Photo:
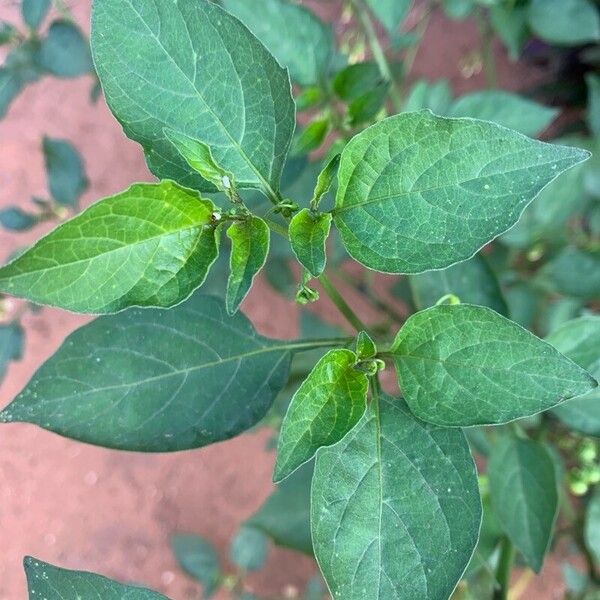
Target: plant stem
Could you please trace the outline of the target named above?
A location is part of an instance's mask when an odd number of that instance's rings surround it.
[[[374,59],[384,80],[390,83],[390,95],[395,109],[398,113],[402,110],[403,104],[402,98],[399,91],[396,86],[391,68],[386,56],[380,43],[368,10],[364,4],[363,0],[351,0],[351,4],[358,19]]]
[[[368,329],[365,325],[349,306],[337,290],[325,273],[324,273],[317,277],[327,295],[350,324],[358,331],[368,331]]]
[[[488,88],[493,89],[497,88],[497,71],[493,47],[493,31],[490,25],[489,20],[486,16],[485,12],[482,10],[477,12],[477,18],[481,39],[481,50],[484,72]]]
[[[404,63],[403,78],[404,85],[406,86],[408,78],[412,70],[426,30],[428,26],[433,10],[431,7],[427,7],[425,13],[416,26],[415,30],[418,36],[418,41],[407,50],[403,63]]]
[[[504,537],[501,544],[501,551],[496,572],[497,587],[494,591],[493,600],[507,600],[510,583],[510,579],[514,557],[514,548],[510,540],[506,537]]]

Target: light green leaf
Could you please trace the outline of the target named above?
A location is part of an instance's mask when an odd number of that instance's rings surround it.
[[[405,104],[404,110],[407,112],[425,109],[431,110],[434,114],[446,116],[452,104],[452,93],[449,83],[446,79],[440,79],[430,84],[424,80],[417,81],[412,87]]]
[[[402,23],[408,14],[413,0],[366,0],[366,2],[377,18],[384,26],[388,32],[393,33]]]
[[[230,274],[227,285],[226,303],[229,314],[234,314],[250,290],[255,277],[265,264],[269,252],[270,232],[269,227],[260,217],[251,216],[245,220],[233,223],[227,231],[227,235],[231,241],[230,268]]]
[[[332,218],[331,213],[315,213],[308,209],[303,209],[294,215],[289,226],[289,232],[291,247],[297,259],[309,272],[313,277],[317,277],[325,270],[326,258],[326,241],[329,236]]]
[[[36,303],[57,306],[73,311],[95,314],[119,311],[130,306],[168,307],[179,303],[203,282],[218,253],[218,229],[211,220],[215,207],[211,201],[202,199],[194,192],[167,181],[157,184],[136,184],[121,193],[98,202],[74,218],[60,226],[12,262],[0,269],[0,291],[28,299]]]
[[[492,504],[501,526],[532,569],[539,573],[550,542],[558,507],[558,493],[554,462],[543,444],[532,440],[507,437],[498,442],[492,453],[488,465],[488,471]]]
[[[169,600],[164,596],[156,592],[140,587],[125,585],[96,574],[82,571],[73,571],[56,567],[31,557],[25,557],[24,566],[28,584],[29,600],[75,600],[79,599],[94,600]]]
[[[320,84],[327,74],[334,51],[334,39],[331,27],[325,24],[312,12],[296,3],[283,0],[262,0],[258,5],[251,0],[224,0],[224,7],[243,22],[258,38],[275,57],[282,66],[288,68],[293,82],[303,86]]]
[[[600,489],[596,488],[586,508],[585,518],[584,535],[586,546],[592,553],[596,561],[600,563]]]
[[[471,305],[440,305],[417,313],[408,319],[398,334],[391,348],[398,375],[399,384],[411,410],[421,419],[444,426],[467,426],[483,424],[497,424],[532,415],[551,408],[568,399],[594,389],[598,384],[589,374],[548,344],[521,327],[490,309]]]
[[[470,16],[473,11],[476,7],[475,0],[442,0],[443,7],[446,13],[451,19],[462,20]]]
[[[286,382],[291,351],[326,345],[318,342],[296,342],[271,340],[257,335],[249,321],[241,313],[229,318],[221,299],[199,295],[171,310],[133,310],[97,319],[69,336],[55,355],[44,364],[14,401],[0,413],[0,422],[30,422],[70,438],[110,448],[150,452],[167,452],[200,447],[232,437],[253,426],[265,415],[275,396]]]
[[[343,151],[338,176],[339,183],[333,219],[341,234],[346,249],[357,261],[374,270],[397,273],[417,273],[447,266],[470,257],[484,245],[514,224],[523,210],[543,188],[563,171],[586,159],[590,154],[583,150],[546,144],[488,122],[466,119],[447,119],[424,112],[406,113],[385,119],[355,136]]]
[[[600,297],[600,252],[588,251],[572,246],[568,246],[561,250],[558,255],[545,265],[540,274],[540,279],[549,286],[551,290],[569,296],[587,299],[594,299]]]
[[[20,325],[16,322],[12,323],[0,325],[0,382],[5,374],[9,364],[12,361],[20,360],[22,356],[23,345],[24,341],[24,332]]]
[[[308,463],[300,468],[279,484],[277,488],[254,515],[247,521],[246,525],[260,529],[273,540],[275,544],[301,552],[312,556],[312,544],[310,526],[310,497],[311,481],[313,473],[313,463]]]
[[[547,337],[547,341],[580,366],[592,374],[596,379],[600,379],[600,316],[589,315],[564,323]],[[600,391],[596,389],[588,394],[565,403],[553,410],[554,414],[569,427],[586,434],[600,437]]]
[[[21,0],[21,9],[23,20],[27,26],[34,30],[38,28],[50,9],[51,5],[51,0]]]
[[[265,562],[267,554],[267,539],[265,534],[259,529],[247,526],[243,526],[232,541],[230,549],[230,559],[235,565],[244,571],[250,572],[258,570],[262,568]]]
[[[439,299],[446,295],[451,294],[457,296],[464,303],[486,306],[508,317],[508,309],[496,276],[484,258],[477,254],[472,259],[457,264],[442,270],[428,272],[408,277],[415,305],[419,310],[434,306]]]
[[[288,75],[249,31],[236,19],[212,2],[156,0],[151,4],[119,0],[95,0],[92,18],[92,48],[98,72],[108,104],[123,126],[126,134],[144,147],[150,169],[157,177],[174,179],[183,184],[207,189],[207,185],[185,161],[175,147],[164,135],[165,128],[209,145],[217,165],[234,174],[238,187],[262,188],[269,195],[276,196],[282,169],[295,126],[294,107]]]
[[[358,425],[336,446],[319,450],[313,479],[311,519],[315,554],[333,597],[348,600],[410,600],[436,600],[449,597],[467,565],[477,542],[481,518],[481,506],[475,469],[466,440],[461,431],[434,427],[415,420],[401,400],[383,397],[379,407],[372,403]]]
[[[57,20],[52,23],[46,36],[42,41],[38,59],[40,67],[49,73],[58,77],[69,78],[74,78],[94,71],[88,40],[84,36],[82,32],[73,22],[65,20]]]
[[[600,40],[600,17],[597,7],[589,0],[532,0],[529,9],[529,24],[535,33],[548,42],[564,45],[577,45]]]
[[[356,353],[359,359],[361,360],[373,358],[377,355],[377,348],[374,342],[367,332],[363,331],[360,331],[356,339]]]
[[[203,538],[193,534],[177,534],[172,537],[171,541],[172,549],[179,564],[186,573],[201,583],[203,587],[204,598],[208,598],[212,597],[219,587],[219,581],[221,574],[221,569],[219,559],[216,551],[212,544]]]
[[[43,151],[48,182],[50,192],[54,200],[60,204],[71,206],[76,206],[81,194],[89,187],[82,158],[74,146],[69,142],[65,140],[43,137]]]
[[[340,440],[359,420],[365,411],[368,380],[366,374],[354,368],[357,358],[356,354],[350,350],[339,349],[330,351],[323,357],[319,361],[294,395],[282,424],[277,451],[277,459],[274,475],[274,481],[280,481],[288,476],[299,467],[311,459],[320,447],[332,445]]]
[[[549,126],[558,114],[559,110],[542,105],[512,93],[501,90],[484,90],[470,93],[460,97],[454,103],[450,109],[449,116],[458,117],[470,117],[494,122],[500,125],[520,132],[525,135],[534,137]]]

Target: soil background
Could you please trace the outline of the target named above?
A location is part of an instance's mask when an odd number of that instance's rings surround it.
[[[160,591],[174,600],[199,598],[197,585],[177,568],[169,547],[169,536],[176,531],[195,532],[214,542],[225,561],[228,542],[240,523],[253,513],[270,493],[274,453],[264,451],[269,432],[264,430],[204,449],[167,455],[149,455],[111,451],[73,442],[33,426],[14,424],[0,429],[0,600],[21,600],[27,597],[21,562],[25,554],[65,567],[95,571],[119,580],[139,583]],[[71,140],[84,156],[90,186],[83,199],[83,205],[122,190],[134,181],[152,180],[138,145],[126,139],[101,98],[95,105],[89,102],[92,77],[71,80],[44,79],[22,92],[0,124],[0,206],[27,205],[31,196],[46,196],[46,181],[40,145],[43,135]],[[479,40],[475,24],[452,22],[438,15],[432,21],[416,59],[413,78],[449,78],[456,93],[486,86],[481,74],[465,77],[464,60],[478,50]],[[51,308],[25,317],[26,345],[23,361],[13,363],[0,387],[0,406],[4,406],[18,393],[41,363],[59,347],[64,337],[88,319]],[[312,561],[295,553],[271,547],[266,569],[250,579],[255,593],[294,598],[295,590],[317,571]],[[267,285],[259,281],[242,307],[261,333],[286,339],[297,334],[297,306],[272,292]],[[496,45],[500,86],[515,90],[528,87],[543,75],[533,68],[509,62],[500,46]],[[534,580],[522,597],[530,600],[563,598],[563,591],[557,560],[549,560],[541,577]],[[0,261],[40,237],[49,227],[42,225],[29,233],[13,234],[0,230]],[[344,26],[336,20],[341,13],[337,0],[306,2],[340,32]],[[78,22],[88,31],[90,1],[74,0],[69,3]],[[20,23],[17,2],[0,0],[0,19]],[[325,298],[315,308],[325,318],[335,314]],[[418,19],[419,3],[410,18]]]

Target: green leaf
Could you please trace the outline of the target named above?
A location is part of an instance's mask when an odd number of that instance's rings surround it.
[[[600,316],[589,315],[566,322],[550,334],[546,340],[559,350],[559,351],[592,374],[596,379],[600,379]],[[596,389],[588,394],[565,403],[553,410],[554,414],[569,427],[585,434],[600,437],[600,391]]]
[[[331,125],[329,118],[320,118],[311,122],[305,127],[297,132],[294,140],[293,149],[293,155],[297,156],[307,154],[321,146],[330,131]]]
[[[374,88],[382,82],[382,78],[381,73],[376,63],[372,62],[363,62],[348,65],[338,72],[332,82],[334,91],[339,98],[347,102],[354,100],[364,94],[366,90]]]
[[[219,587],[219,581],[221,574],[220,562],[215,549],[208,541],[201,537],[193,534],[177,534],[172,537],[171,541],[172,549],[179,564],[186,573],[201,583],[203,587],[204,598],[209,598],[213,596]]]
[[[28,27],[34,30],[38,28],[47,14],[51,6],[51,0],[21,0],[21,9],[23,20]]]
[[[29,600],[37,600],[41,598],[47,600],[124,600],[168,600],[164,595],[141,587],[125,585],[96,574],[82,571],[75,571],[59,568],[31,557],[25,557],[24,566],[28,584]]]
[[[452,103],[452,93],[448,81],[444,79],[440,79],[431,84],[424,80],[417,81],[413,86],[406,101],[404,109],[407,112],[428,109],[434,113],[440,115],[447,115]]]
[[[84,165],[81,156],[73,145],[69,141],[44,137],[43,142],[43,151],[50,192],[55,201],[62,205],[76,206],[81,195],[87,188],[89,183],[86,177]]]
[[[15,322],[13,323],[0,325],[0,381],[2,380],[6,372],[8,366],[11,361],[21,360],[24,340],[24,334],[23,330],[19,324]]]
[[[92,17],[92,50],[108,104],[128,136],[143,145],[150,170],[158,177],[174,179],[185,185],[211,189],[185,161],[172,143],[165,138],[164,128],[200,141],[209,146],[217,164],[234,175],[238,187],[259,188],[274,197],[278,189],[282,169],[295,126],[294,106],[288,75],[258,41],[239,21],[211,2],[158,0],[141,8],[133,3],[116,0],[96,0]]]
[[[349,350],[337,349],[330,351],[323,357],[319,361],[294,395],[282,424],[277,451],[277,459],[274,475],[274,481],[280,481],[288,476],[303,464],[311,459],[319,448],[334,444],[356,425],[365,411],[368,380],[366,374],[354,368],[357,361],[357,355]]]
[[[230,549],[230,559],[235,565],[244,571],[250,572],[258,570],[262,568],[265,562],[267,553],[267,540],[266,536],[263,532],[256,528],[245,526],[240,529],[232,541]]]
[[[218,253],[218,228],[211,222],[215,207],[211,201],[201,199],[196,192],[182,188],[171,182],[165,181],[159,184],[135,184],[126,191],[98,202],[74,218],[60,226],[12,262],[0,269],[0,291],[28,299],[36,303],[57,306],[73,311],[96,314],[119,311],[129,306],[146,306],[167,307],[179,303],[203,282]]]
[[[270,232],[268,225],[260,217],[252,216],[244,220],[233,223],[227,231],[227,235],[231,241],[230,268],[230,274],[227,285],[226,303],[229,314],[234,314],[250,290],[255,277],[265,264],[269,252]]]
[[[5,21],[0,21],[0,46],[11,42],[14,38],[17,33],[16,28],[11,24]]]
[[[82,32],[73,22],[65,20],[57,20],[52,23],[48,32],[47,37],[42,40],[39,56],[39,64],[45,71],[58,77],[69,78],[74,78],[94,71],[89,44]]]
[[[362,123],[375,119],[377,114],[384,106],[390,86],[389,82],[383,81],[371,89],[351,102],[348,107],[348,114],[349,124],[353,126]]]
[[[315,213],[305,208],[294,215],[289,226],[289,232],[291,247],[297,259],[309,272],[313,277],[317,277],[325,270],[326,260],[326,241],[330,232],[332,217],[331,213]]]
[[[534,137],[549,126],[559,113],[558,109],[550,108],[509,92],[498,90],[485,90],[467,94],[457,99],[449,110],[449,115],[455,117],[470,117],[494,122],[504,127],[516,130],[525,135]]]
[[[546,41],[561,45],[577,45],[600,40],[600,16],[594,3],[588,0],[531,0],[528,17],[530,26],[536,34]]]
[[[40,78],[41,72],[37,61],[37,57],[39,50],[39,42],[36,40],[29,40],[12,49],[6,58],[4,65],[0,67],[0,118],[4,117],[11,103],[17,96],[26,84],[35,81]]]
[[[265,415],[275,396],[286,382],[291,352],[325,345],[317,342],[296,342],[271,340],[257,335],[249,321],[241,313],[229,318],[221,299],[198,295],[186,303],[168,311],[152,310],[133,310],[97,319],[69,336],[58,351],[38,371],[25,388],[0,415],[0,422],[30,422],[70,438],[110,448],[149,452],[163,452],[197,448],[232,437],[253,426]]]
[[[596,488],[586,508],[585,516],[584,535],[585,543],[597,562],[600,562],[600,489]]]
[[[373,403],[356,427],[340,442],[333,447],[319,450],[313,479],[311,519],[315,554],[333,597],[348,600],[374,600],[403,599],[436,600],[449,597],[469,562],[477,541],[481,517],[481,507],[475,470],[466,439],[461,431],[433,427],[415,419],[401,400],[383,397],[379,408]]]
[[[390,33],[394,32],[402,23],[408,14],[413,0],[366,0],[366,2],[377,18],[386,29]]]
[[[472,259],[457,264],[442,270],[432,271],[409,277],[413,300],[419,310],[434,306],[439,299],[449,294],[455,295],[464,303],[486,306],[503,315],[508,316],[508,309],[497,278],[485,259],[479,255],[475,255]]]
[[[523,47],[529,37],[528,18],[527,6],[505,6],[501,4],[490,7],[490,22],[495,32],[500,38],[507,48],[510,57],[512,61],[516,61],[520,56]]]
[[[339,164],[341,156],[340,154],[335,154],[327,163],[319,173],[311,201],[311,205],[316,211],[322,199],[329,191],[333,183]]]
[[[561,250],[558,255],[545,265],[541,272],[540,277],[552,290],[568,296],[587,299],[593,299],[600,296],[600,252],[589,251],[570,246]]]
[[[594,137],[600,137],[600,76],[589,72],[585,77],[588,91],[588,96],[587,119],[589,129]]]
[[[13,231],[25,231],[30,229],[36,225],[38,221],[37,217],[20,209],[19,207],[15,206],[0,210],[0,223],[5,229]]]
[[[356,342],[356,353],[359,359],[362,360],[374,358],[377,354],[377,348],[374,342],[367,332],[363,331],[360,331],[357,337]]]
[[[300,5],[284,0],[261,0],[259,7],[254,2],[246,0],[223,0],[224,7],[243,22],[270,51],[281,65],[288,68],[293,81],[302,86],[314,85],[320,83],[326,77],[334,51],[334,39],[331,27],[325,24],[313,13]]]
[[[301,552],[312,556],[312,544],[310,526],[310,497],[311,481],[313,473],[313,464],[309,463],[297,470],[289,477],[280,483],[277,488],[253,516],[246,522],[247,526],[258,528],[271,538],[275,544]]]
[[[354,259],[371,269],[395,273],[416,273],[445,267],[470,257],[484,245],[514,224],[523,210],[543,188],[563,171],[586,159],[590,153],[579,149],[551,145],[529,139],[522,135],[491,123],[467,119],[447,119],[424,112],[406,113],[385,119],[355,136],[343,151],[338,176],[339,183],[333,219],[341,234],[345,247]]]
[[[449,18],[457,20],[463,20],[469,17],[476,7],[475,0],[442,0],[443,8]]]
[[[440,305],[417,313],[409,318],[398,334],[391,348],[398,375],[399,384],[411,410],[421,419],[443,426],[467,426],[483,424],[497,424],[532,415],[551,408],[568,399],[594,389],[598,384],[589,374],[548,344],[516,324],[488,308],[462,304],[458,305]]]
[[[492,453],[488,465],[488,471],[492,503],[499,522],[514,545],[521,553],[530,567],[539,573],[550,543],[558,506],[558,496],[554,462],[543,444],[532,440],[506,437],[497,444]]]

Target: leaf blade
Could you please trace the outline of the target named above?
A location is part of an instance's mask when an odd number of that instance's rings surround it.
[[[289,232],[291,247],[298,261],[313,277],[317,277],[324,271],[326,263],[326,242],[330,232],[332,217],[331,213],[322,213],[316,214],[305,208],[295,214],[289,225]]]

